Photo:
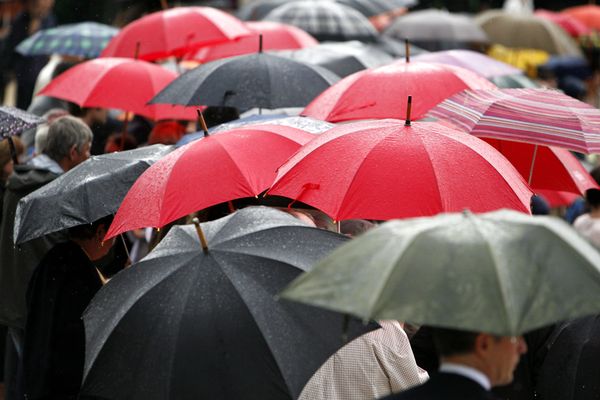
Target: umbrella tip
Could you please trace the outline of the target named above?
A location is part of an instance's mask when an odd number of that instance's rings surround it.
[[[204,137],[208,137],[209,135],[208,128],[204,118],[203,115],[202,111],[199,109],[197,109],[198,120],[200,124],[204,134]]]
[[[263,35],[261,34],[259,34],[259,51],[257,52],[262,53],[263,51]]]
[[[407,105],[407,109],[406,113],[405,126],[411,126],[411,116],[412,100],[412,96],[410,95],[408,96]]]
[[[196,216],[192,221],[193,221],[204,253],[208,253],[208,246],[205,235],[204,234],[201,228],[199,220]]]

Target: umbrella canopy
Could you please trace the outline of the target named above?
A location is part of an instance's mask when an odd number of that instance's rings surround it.
[[[532,193],[521,176],[501,154],[479,139],[432,122],[424,123],[415,122],[408,126],[396,120],[383,120],[350,123],[338,126],[322,134],[304,146],[278,169],[277,177],[268,193],[287,197],[310,205],[321,210],[337,221],[354,218],[384,220],[436,214],[442,212],[458,211],[467,208],[480,212],[503,208],[511,208],[528,213]]]
[[[537,72],[537,67],[547,62],[550,58],[550,54],[543,50],[527,49],[516,49],[508,48],[497,44],[490,47],[487,53],[490,57],[514,66],[525,72],[531,76],[536,76]]]
[[[42,123],[46,120],[38,116],[14,107],[6,106],[0,106],[0,139],[15,135],[19,135],[24,131],[33,128]]]
[[[584,5],[566,8],[561,12],[576,19],[591,29],[596,31],[600,30],[600,6],[593,4],[587,4],[589,5]]]
[[[289,0],[257,0],[249,2],[245,2],[239,9],[236,13],[236,16],[242,20],[247,20],[245,21],[254,20],[261,20],[270,12],[274,9],[281,5],[285,4],[289,2]]]
[[[600,383],[597,378],[600,374],[600,370],[596,361],[599,354],[600,344],[598,339],[600,332],[600,314],[563,322],[556,326],[547,342],[543,361],[536,372],[536,392],[542,398],[558,398],[568,400],[593,400],[600,391]]]
[[[136,57],[145,60],[154,60],[174,56],[180,57],[192,50],[202,46],[231,41],[252,34],[238,19],[220,10],[208,7],[178,7],[152,13],[134,21],[123,28],[109,43],[102,53],[102,57]]]
[[[492,89],[496,87],[484,78],[470,71],[450,65],[427,63],[412,63],[396,62],[381,67],[352,74],[326,90],[308,105],[301,114],[332,122],[376,118],[404,118],[406,114],[406,98],[410,95],[414,96],[412,111],[412,119],[421,119],[427,111],[446,98],[467,88]]]
[[[447,120],[464,131],[478,136],[560,147],[584,153],[596,152],[600,151],[600,110],[566,95],[556,90],[544,89],[503,89],[494,91],[480,90],[469,90],[455,95],[441,103],[431,110],[428,115]]]
[[[98,398],[125,399],[296,399],[304,385],[325,360],[344,344],[341,338],[343,319],[341,315],[291,303],[275,301],[275,296],[284,286],[346,240],[341,235],[307,226],[286,213],[261,207],[241,210],[230,216],[201,225],[209,248],[204,252],[194,226],[176,226],[146,258],[114,277],[95,297],[83,316],[86,332],[86,356],[82,394]],[[363,326],[351,321],[349,335],[351,339],[373,329],[373,325]]]
[[[127,192],[139,176],[152,164],[173,150],[172,146],[155,145],[137,149],[94,156],[44,186],[21,199],[18,204],[16,212],[13,237],[16,245],[38,237],[78,225],[89,223],[116,212]]]
[[[169,119],[178,119],[195,120],[197,117],[195,109],[160,105],[147,105],[148,101],[161,90],[176,78],[176,73],[167,70],[157,65],[145,61],[123,58],[99,58],[76,65],[50,82],[39,94],[54,97],[73,102],[82,107],[91,107],[114,108],[132,112],[154,120]]]
[[[327,70],[318,67],[269,54],[258,53],[256,54],[239,56],[215,61],[202,65],[183,74],[154,97],[150,103],[189,105],[227,106],[245,110],[255,107],[270,109],[284,107],[303,106],[339,79],[336,75]]]
[[[406,58],[406,42],[397,40],[387,36],[380,36],[375,43],[369,44],[369,45],[385,52],[395,58]],[[415,55],[425,53],[429,52],[424,49],[418,47],[413,44],[409,44],[409,55]]]
[[[516,74],[510,75],[497,76],[489,78],[490,81],[500,88],[514,88],[512,89],[521,88],[540,88],[541,86],[537,83],[526,76],[522,74]]]
[[[573,37],[577,37],[585,35],[591,33],[591,29],[582,22],[576,18],[568,14],[564,13],[559,13],[548,10],[542,9],[538,9],[534,12],[536,16],[541,18],[550,20],[559,26],[569,34]]]
[[[333,252],[308,273],[296,280],[282,293],[282,297],[370,319],[392,319],[422,324],[509,336],[517,335],[562,320],[600,312],[600,254],[563,221],[553,217],[534,217],[507,210],[475,215],[469,212],[439,215],[435,217],[388,222]]]
[[[299,61],[320,66],[329,70],[341,77],[344,77],[364,69],[378,67],[393,62],[393,58],[385,52],[373,46],[357,41],[351,41],[347,42],[331,42],[325,43],[309,48],[291,51],[281,51],[276,54]]]
[[[414,57],[411,61],[429,62],[452,65],[464,68],[485,77],[489,79],[494,77],[521,74],[522,71],[510,65],[494,59],[481,53],[469,50],[450,50],[420,54]]]
[[[262,19],[266,20],[285,23],[299,27],[309,33],[320,41],[346,41],[350,40],[375,41],[378,35],[377,31],[364,15],[352,8],[333,1],[302,0],[298,1],[288,2],[274,9]]]
[[[210,136],[181,147],[163,158],[143,173],[128,192],[119,209],[107,234],[107,239],[125,231],[146,227],[159,227],[193,212],[224,202],[245,197],[254,197],[266,190],[275,177],[277,168],[303,144],[311,140],[314,136],[301,130],[281,125],[259,125],[246,128],[240,128]]]
[[[505,13],[501,11],[493,10],[480,14],[475,20],[487,34],[491,42],[514,48],[524,48],[544,50],[552,54],[569,55],[583,55],[577,44],[568,34],[555,24],[548,20],[531,15]]]
[[[110,26],[93,22],[83,22],[74,24],[64,25],[39,31],[22,42],[17,46],[16,51],[26,56],[58,54],[86,58],[97,58],[108,43],[119,31],[118,29]]]
[[[583,194],[589,189],[600,189],[596,182],[574,155],[565,149],[548,146],[540,146],[536,149],[534,144],[487,138],[481,138],[495,148],[507,158],[536,192],[540,190],[559,191]]]
[[[418,4],[418,0],[336,0],[337,2],[348,6],[358,11],[367,17],[370,17],[390,12],[398,9],[411,7]]]
[[[253,34],[235,41],[220,44],[212,46],[203,47],[187,56],[185,58],[199,61],[204,63],[215,60],[228,57],[246,54],[256,53],[259,48],[259,35],[262,35],[262,45],[263,50],[299,49],[314,46],[318,44],[317,40],[307,33],[297,27],[280,23],[265,21],[247,22],[245,25]]]
[[[465,15],[448,13],[448,11],[435,9],[428,9],[419,11],[411,12],[403,16],[396,18],[384,32],[384,35],[403,40],[407,39],[415,44],[428,50],[444,50],[456,48],[461,48],[470,43],[488,43],[488,38],[485,32],[475,23],[473,19]]]

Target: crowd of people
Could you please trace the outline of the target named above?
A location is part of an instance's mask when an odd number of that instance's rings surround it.
[[[17,15],[5,43],[5,55],[1,61],[3,70],[13,70],[16,80],[16,106],[45,118],[47,122],[12,139],[19,161],[14,164],[8,139],[0,141],[0,339],[2,346],[0,368],[0,399],[73,399],[78,397],[83,375],[85,336],[82,314],[94,296],[115,274],[144,257],[169,230],[142,229],[128,233],[123,241],[104,240],[113,216],[29,241],[16,246],[12,240],[18,201],[85,161],[92,155],[125,150],[158,143],[175,144],[186,134],[197,130],[196,123],[172,120],[156,122],[137,116],[126,122],[128,115],[114,110],[81,107],[60,99],[35,95],[37,89],[81,60],[64,57],[56,62],[50,74],[39,74],[51,59],[45,56],[23,56],[14,51],[16,45],[36,32],[56,25],[52,0],[25,0],[23,12]],[[593,363],[580,363],[567,357],[565,364],[573,363],[582,371],[575,380],[553,380],[557,355],[576,351],[568,346],[578,341],[582,330],[566,329],[576,324],[591,325],[596,316],[564,322],[519,336],[509,337],[428,326],[413,326],[402,321],[379,321],[380,328],[353,340],[329,358],[315,373],[303,389],[299,399],[489,399],[493,396],[505,399],[590,399],[600,397],[599,368]],[[567,219],[580,234],[600,249],[600,190],[591,189],[567,208],[552,209],[542,196],[532,199],[533,214],[553,214]],[[322,212],[312,209],[290,209],[272,199],[247,199],[218,205],[194,214],[206,221],[213,220],[247,204],[277,206],[310,226],[336,231],[336,224]],[[240,110],[210,106],[204,113],[209,127],[238,118]],[[340,232],[352,238],[376,226],[379,221],[349,220],[339,224]],[[587,77],[558,76],[563,89],[576,85],[575,96],[584,100],[589,94],[583,82],[596,76],[597,70]],[[595,167],[590,174],[600,185],[600,167]],[[588,349],[598,357],[598,346]],[[540,70],[540,77],[555,73]],[[519,2],[511,1],[512,8]]]

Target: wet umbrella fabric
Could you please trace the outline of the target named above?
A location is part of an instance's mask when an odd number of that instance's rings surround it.
[[[312,47],[298,50],[284,51],[279,51],[276,54],[296,60],[319,66],[328,69],[340,77],[344,77],[356,72],[369,68],[373,68],[388,64],[395,60],[385,52],[371,45],[356,41],[350,41],[348,42],[325,43]]]
[[[202,225],[209,249],[204,253],[193,226],[176,226],[146,258],[113,278],[96,296],[85,313],[86,343],[85,377],[82,388],[83,395],[115,399],[296,399],[304,385],[321,364],[343,344],[341,338],[343,319],[341,315],[275,300],[275,296],[287,283],[346,240],[341,235],[309,227],[287,214],[273,209],[253,207],[241,210],[230,216]],[[374,328],[350,323],[350,339]]]
[[[373,69],[358,72],[346,77],[323,92],[304,109],[302,115],[333,122],[366,119],[396,118],[404,119],[406,115],[406,100],[409,95],[413,95],[412,119],[416,120],[424,117],[427,111],[448,97],[467,88],[493,89],[497,87],[481,76],[462,68],[443,64],[394,62],[394,63]]]
[[[429,111],[428,115],[449,121],[460,129],[477,136],[560,147],[575,151],[587,153],[600,151],[600,110],[555,90],[545,89],[503,89],[499,90],[470,90],[459,93],[447,99]]]
[[[179,148],[156,163],[142,174],[126,195],[107,233],[107,239],[125,231],[146,227],[161,227],[179,218],[214,205],[240,198],[257,196],[266,190],[275,177],[277,168],[303,144],[310,140],[315,136],[301,130],[285,126],[256,125],[236,129],[206,137]]]
[[[320,41],[342,41],[357,40],[365,42],[372,42],[376,40],[378,33],[366,17],[351,7],[332,1],[324,1],[304,0],[289,2],[274,9],[265,16],[262,20],[286,23],[299,27]]]
[[[572,7],[567,8],[561,12],[576,19],[584,24],[593,30],[600,30],[600,6],[590,2],[590,4]]]
[[[336,0],[337,2],[353,8],[360,12],[367,17],[370,17],[390,12],[398,9],[411,7],[418,4],[418,0]]]
[[[256,107],[271,109],[275,108],[304,106],[320,93],[340,78],[326,69],[264,53],[258,53],[218,60],[200,66],[183,74],[166,87],[151,100],[151,104],[177,104],[187,106],[197,105],[234,107],[245,110]]]
[[[290,0],[257,0],[255,1],[247,2],[240,7],[236,14],[236,16],[242,20],[248,21],[252,20],[256,21],[261,20],[270,12],[274,9],[281,5],[286,4]]]
[[[535,15],[541,18],[547,19],[557,24],[558,25],[573,37],[577,37],[585,35],[591,33],[591,29],[583,23],[574,17],[565,13],[561,13],[555,12],[548,10],[542,9],[538,9],[535,11]]]
[[[494,59],[484,54],[469,50],[450,50],[420,54],[412,58],[411,61],[417,62],[429,62],[453,65],[467,69],[489,79],[495,77],[501,76],[521,74],[522,71],[510,65]]]
[[[565,222],[553,217],[532,216],[507,210],[477,215],[467,212],[388,222],[333,252],[308,273],[295,280],[282,294],[284,298],[347,313],[367,319],[393,319],[427,325],[490,333],[503,336],[514,336],[562,320],[598,313],[600,309],[600,253]]]
[[[217,9],[208,7],[177,7],[152,13],[134,21],[123,28],[109,43],[102,53],[100,57],[136,57],[143,60],[151,61],[172,56],[180,57],[198,47],[234,40],[252,34],[237,18]]]
[[[453,14],[446,11],[433,9],[419,11],[411,12],[395,19],[383,34],[398,39],[407,39],[418,46],[428,50],[445,50],[458,48],[462,48],[471,43],[489,43],[488,35],[481,29],[473,19],[465,15]]]
[[[13,237],[16,244],[21,243],[54,232],[82,224],[89,223],[116,212],[127,192],[139,176],[152,164],[173,150],[173,146],[154,145],[132,150],[105,154],[92,157],[19,201],[16,212]]]
[[[514,88],[512,89],[521,88],[540,88],[540,85],[526,76],[522,74],[515,74],[513,75],[509,75],[497,76],[489,78],[490,81],[500,88]]]
[[[458,211],[468,208],[480,212],[509,207],[528,214],[532,193],[521,176],[505,158],[489,145],[469,135],[432,122],[414,122],[408,127],[398,120],[359,121],[340,125],[320,135],[305,145],[278,169],[277,177],[267,194],[283,196],[311,205],[338,221],[355,218],[384,220],[436,214],[442,212]]]
[[[106,57],[92,60],[76,65],[54,79],[47,86],[43,88],[40,94],[73,102],[82,107],[92,107],[115,108],[141,115],[153,120],[174,119],[195,120],[197,116],[195,109],[160,105],[147,105],[148,101],[177,77],[176,73],[146,61],[123,58],[110,58]]]
[[[6,106],[0,106],[0,138],[5,138],[10,136],[19,135],[24,131],[32,128],[46,121],[38,116],[14,107]]]
[[[22,42],[17,46],[16,51],[25,56],[59,54],[87,58],[94,58],[98,57],[108,43],[119,31],[119,29],[106,25],[93,22],[84,22],[80,23],[65,25],[39,31]]]

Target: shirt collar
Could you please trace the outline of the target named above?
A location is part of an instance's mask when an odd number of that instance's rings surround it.
[[[41,153],[43,154],[38,155],[29,161],[29,164],[37,168],[45,169],[57,174],[61,174],[65,172],[60,165],[55,161],[45,154]]]
[[[487,376],[480,371],[474,368],[461,364],[445,362],[440,365],[439,372],[452,373],[457,374],[468,378],[478,383],[485,389],[489,391],[491,389],[491,385],[490,381]]]

